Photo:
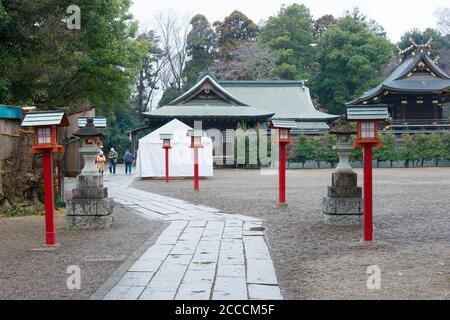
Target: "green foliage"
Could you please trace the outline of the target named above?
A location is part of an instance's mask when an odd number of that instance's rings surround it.
[[[317,142],[317,148],[316,152],[317,154],[317,161],[324,161],[329,163],[333,165],[335,163],[339,161],[336,151],[335,152],[334,147],[336,144],[336,139],[335,135],[327,134],[325,136],[318,138],[316,138]]]
[[[186,50],[190,60],[186,62],[186,65],[183,74],[186,79],[185,87],[189,88],[194,85],[197,80],[200,73],[211,66],[214,60],[213,56],[217,50],[217,39],[214,31],[206,17],[200,14],[197,14],[191,19],[190,23],[192,28],[191,29],[187,36]]]
[[[421,161],[421,165],[423,166],[424,161],[432,160],[432,151],[434,146],[432,144],[431,146],[431,141],[429,136],[422,134],[417,134],[415,137],[414,153],[415,152],[414,158],[420,161]]]
[[[165,90],[158,104],[160,108],[161,107],[164,106],[168,104],[177,98],[185,92],[187,90],[179,89],[174,85],[171,86]]]
[[[133,114],[134,113],[130,110],[126,111],[117,111],[114,118],[112,118],[105,132],[104,151],[106,155],[112,147],[117,151],[119,156],[117,161],[122,161],[125,151],[131,147],[131,142],[126,132],[126,131],[136,127],[139,125],[139,120],[138,116]]]
[[[345,103],[355,98],[378,83],[383,77],[383,66],[389,62],[393,47],[385,36],[377,34],[365,17],[355,10],[352,14],[348,14],[330,26],[319,41],[319,71],[313,83],[313,91],[318,95],[320,104],[330,112],[340,114],[345,112]]]
[[[415,156],[416,156],[415,148],[415,144],[413,136],[409,134],[403,134],[402,136],[403,144],[400,149],[400,160],[404,160],[405,162],[405,167],[409,167],[409,163],[412,159],[414,165],[415,160],[416,160]]]
[[[439,160],[444,160],[449,158],[450,154],[446,145],[443,138],[441,138],[438,134],[434,133],[429,136],[430,142],[431,151],[430,154],[430,158],[436,161],[436,165],[438,165]]]
[[[411,160],[414,166],[418,160],[423,165],[424,161],[436,160],[436,166],[439,160],[445,160],[450,159],[450,134],[439,135],[435,133],[430,135],[419,134],[415,136],[407,134],[402,135],[402,139],[398,140],[394,134],[388,133],[381,136],[381,139],[384,144],[383,147],[374,149],[373,158],[382,161],[391,161],[391,167],[393,162],[402,160],[405,161],[405,166],[409,167]],[[293,160],[303,163],[311,160],[328,162],[333,165],[338,161],[337,153],[333,148],[336,143],[335,137],[329,134],[321,137],[315,137],[300,135],[295,151],[295,157]],[[350,156],[350,160],[355,161],[362,161],[362,149],[356,147]]]
[[[311,139],[303,134],[298,135],[298,142],[296,146],[295,153],[295,159],[293,159],[300,162],[303,164],[306,162],[314,159],[314,156],[315,150],[313,145]]]
[[[63,106],[72,108],[87,100],[94,105],[101,114],[110,115],[114,108],[120,108],[128,105],[131,91],[131,84],[136,76],[142,53],[141,49],[133,39],[137,28],[128,11],[131,4],[131,0],[101,1],[80,0],[76,1],[62,0],[37,1],[19,0],[1,1],[7,17],[0,24],[0,38],[8,40],[1,42],[0,51],[6,63],[0,63],[0,73],[2,78],[0,82],[0,102],[19,105],[34,104],[40,109],[49,109]],[[69,30],[61,20],[67,15],[66,10],[70,4],[77,4],[81,9],[81,30]]]
[[[450,34],[444,35],[438,30],[430,28],[428,28],[423,31],[417,29],[413,29],[409,31],[405,32],[398,43],[398,45],[401,49],[405,49],[411,45],[410,39],[412,39],[415,43],[419,45],[427,43],[431,39],[433,39],[430,44],[431,46],[431,56],[433,59],[437,56],[439,56],[439,67],[447,72],[450,72]]]
[[[283,6],[277,15],[270,17],[259,36],[260,40],[274,50],[279,60],[275,72],[281,79],[295,80],[300,79],[308,79],[312,76],[313,67],[315,63],[315,49],[310,45],[314,42],[313,25],[313,20],[309,10],[303,5],[293,4],[289,6]]]
[[[388,133],[381,136],[381,140],[384,144],[383,147],[375,149],[373,155],[374,158],[380,161],[390,161],[392,167],[392,162],[400,159],[400,153],[397,144],[396,136],[392,133]]]

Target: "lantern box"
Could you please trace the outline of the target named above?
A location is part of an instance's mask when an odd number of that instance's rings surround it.
[[[35,133],[35,139],[33,147],[31,149],[31,153],[36,153],[49,151],[59,153],[64,153],[64,148],[58,144],[59,137],[58,136],[58,128],[61,127],[69,126],[68,118],[64,112],[60,111],[50,111],[48,112],[35,112],[27,113],[21,125],[23,127],[34,127]]]
[[[163,142],[163,148],[168,149],[172,148],[171,147],[171,141],[173,138],[173,134],[160,134],[160,138]]]
[[[376,147],[380,147],[383,145],[379,139],[378,130],[378,122],[387,120],[389,116],[388,110],[386,105],[377,105],[369,107],[367,106],[362,106],[348,107],[347,112],[348,120],[357,120],[357,139],[355,143],[355,147],[361,147],[365,144],[371,144]]]
[[[295,121],[287,120],[272,120],[269,126],[272,129],[276,129],[277,131],[277,139],[278,143],[282,143],[289,144],[291,143],[291,133],[290,131],[295,128],[297,128],[297,125]]]
[[[202,142],[202,138],[204,135],[204,131],[200,130],[188,130],[187,135],[191,137],[191,148],[203,148]]]

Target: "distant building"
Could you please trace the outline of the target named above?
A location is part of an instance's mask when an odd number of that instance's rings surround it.
[[[358,105],[366,105],[387,104],[391,119],[385,125],[385,130],[396,133],[415,132],[428,132],[445,131],[450,129],[450,123],[447,109],[449,100],[448,91],[450,87],[450,78],[430,57],[430,41],[420,46],[414,43],[406,49],[400,52],[401,60],[400,66],[378,86],[368,91],[358,98],[348,103],[347,106]]]
[[[296,122],[297,126],[292,132],[294,136],[300,133],[317,135],[326,133],[329,129],[329,123],[339,117],[316,110],[310,96],[309,89],[305,86],[303,81],[285,81],[281,80],[267,81],[218,81],[212,74],[206,74],[188,91],[167,105],[152,111],[144,113],[146,127],[153,129],[158,128],[176,118],[190,126],[194,126],[194,121],[202,121],[203,130],[216,129],[221,130],[224,143],[231,138],[226,136],[228,131],[237,129],[239,124],[243,124],[247,128],[254,128],[258,125],[262,128],[267,128],[271,119],[283,120],[291,120]]]

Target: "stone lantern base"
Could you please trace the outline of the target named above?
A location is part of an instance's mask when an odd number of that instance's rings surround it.
[[[328,196],[323,198],[323,219],[325,224],[336,225],[362,225],[363,221],[363,209],[362,188],[357,187],[357,174],[353,172],[336,172],[332,174],[332,186],[328,188]]]
[[[68,200],[66,204],[67,224],[68,228],[77,230],[84,229],[94,229],[107,228],[112,224],[113,220],[112,211],[113,213],[114,202],[112,199],[108,198],[107,189],[103,187],[103,176],[99,175],[79,175],[77,178],[77,188],[73,189],[72,193],[73,195],[72,200]]]

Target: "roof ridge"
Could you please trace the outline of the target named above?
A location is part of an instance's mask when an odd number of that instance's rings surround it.
[[[187,91],[177,98],[166,105],[175,105],[179,102],[193,93],[203,85],[206,81],[210,81],[216,88],[229,98],[238,104],[242,106],[248,106],[247,104],[238,99],[226,90],[213,78],[209,75],[206,75],[200,80],[192,87]]]

